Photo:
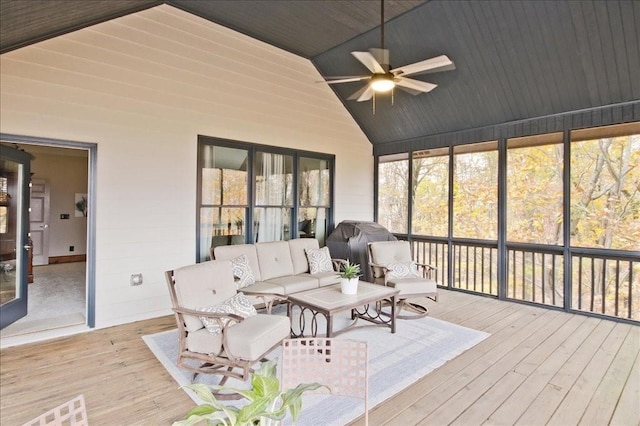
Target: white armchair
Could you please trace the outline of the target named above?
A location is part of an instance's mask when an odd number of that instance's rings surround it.
[[[216,260],[183,267],[173,271],[165,272],[179,332],[179,349],[177,366],[194,372],[193,379],[200,373],[222,375],[221,384],[231,377],[243,380],[248,380],[253,365],[262,360],[266,354],[281,344],[282,340],[290,336],[290,320],[285,316],[258,314],[250,303],[244,303],[238,298],[230,261]]]
[[[426,264],[419,264],[413,261],[410,243],[406,241],[381,241],[368,243],[370,265],[375,283],[399,289],[397,318],[409,319],[423,317],[428,314],[428,308],[408,300],[421,297],[425,297],[437,301],[437,284],[431,277],[431,272],[436,268]],[[401,315],[402,309],[413,311],[415,315]]]

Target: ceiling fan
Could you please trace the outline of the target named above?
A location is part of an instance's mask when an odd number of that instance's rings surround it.
[[[372,72],[368,75],[335,77],[326,77],[326,84],[332,84],[363,81],[367,81],[366,85],[351,95],[347,100],[368,101],[373,97],[375,102],[375,93],[382,93],[391,91],[396,87],[413,95],[429,92],[438,85],[427,82],[410,78],[408,76],[451,70],[455,69],[455,65],[446,55],[442,55],[396,68],[392,69],[389,64],[389,50],[384,48],[384,0],[381,0],[381,48],[370,48],[368,52],[355,51],[350,53]]]

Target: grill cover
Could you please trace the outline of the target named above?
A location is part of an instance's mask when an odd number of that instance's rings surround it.
[[[384,227],[375,222],[343,221],[338,224],[334,230],[326,239],[326,246],[329,248],[332,258],[347,259],[352,263],[360,264],[362,273],[361,279],[364,281],[373,282],[373,278],[369,264],[369,259],[367,243],[377,241],[394,241],[398,239]]]

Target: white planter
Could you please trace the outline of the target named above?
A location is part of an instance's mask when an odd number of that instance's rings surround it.
[[[342,278],[341,281],[341,293],[349,295],[353,295],[357,294],[357,290],[359,279],[357,278],[348,279]]]

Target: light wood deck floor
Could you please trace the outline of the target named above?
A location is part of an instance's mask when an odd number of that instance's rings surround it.
[[[432,317],[491,333],[490,337],[369,412],[371,425],[482,425],[547,425],[640,425],[640,327],[454,292],[440,291],[440,302],[429,304]],[[33,344],[0,350],[0,422],[3,426],[18,425],[81,393],[85,395],[91,425],[166,425],[179,418],[194,405],[147,348],[140,336],[174,328],[174,317],[164,317]]]

